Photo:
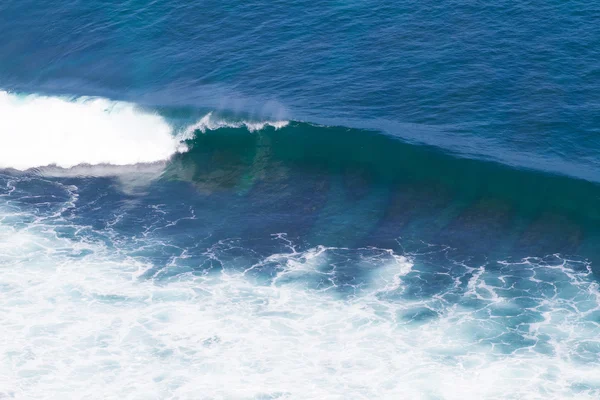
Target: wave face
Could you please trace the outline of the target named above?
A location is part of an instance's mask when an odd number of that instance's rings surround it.
[[[372,189],[383,188],[393,191],[417,190],[442,202],[451,199],[464,202],[491,201],[515,214],[528,218],[534,218],[545,213],[561,215],[591,229],[600,218],[596,200],[600,194],[600,187],[597,183],[542,171],[512,167],[491,161],[461,158],[436,147],[410,144],[391,136],[376,131],[332,126],[324,126],[300,122],[264,122],[259,124],[263,129],[257,133],[242,123],[229,123],[214,116],[215,122],[192,124],[185,128],[189,151],[174,158],[170,168],[174,177],[182,176],[198,185],[204,185],[212,191],[238,184],[245,177],[271,177],[276,180],[277,174],[286,174],[290,169],[307,174],[321,174],[340,178],[352,197],[361,198]]]
[[[598,266],[600,242],[597,183],[479,160],[457,158],[437,148],[413,145],[374,131],[316,125],[293,121],[256,121],[211,113],[201,116],[175,109],[156,115],[122,103],[25,97],[21,106],[28,110],[38,101],[102,119],[117,132],[129,132],[130,124],[164,136],[166,162],[156,165],[49,167],[28,171],[0,170],[0,350],[0,395],[9,398],[49,398],[79,396],[90,398],[190,398],[282,399],[317,398],[524,399],[553,398],[594,399],[600,395],[600,354]],[[116,136],[108,134],[100,148],[109,148]],[[46,149],[56,155],[56,142]],[[98,104],[114,104],[111,112]]]
[[[179,142],[174,136],[171,127],[161,116],[143,111],[132,104],[112,101],[105,99],[84,97],[72,99],[32,95],[20,96],[5,92],[0,92],[0,168],[10,168],[21,170],[51,165],[67,168],[82,164],[95,165],[101,164],[126,165],[164,161],[178,151],[183,150]]]

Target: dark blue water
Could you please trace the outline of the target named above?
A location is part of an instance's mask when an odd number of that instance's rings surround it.
[[[239,399],[534,399],[597,398],[600,394],[600,210],[600,30],[596,29],[600,7],[588,2],[404,2],[344,1],[329,2],[49,1],[1,1],[0,6],[0,230],[0,398]]]

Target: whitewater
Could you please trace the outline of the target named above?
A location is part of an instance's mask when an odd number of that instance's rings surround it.
[[[530,297],[530,310],[540,310],[540,319],[526,330],[532,343],[513,352],[499,352],[480,335],[511,336],[502,326],[502,310],[515,315],[515,304],[496,296],[501,287],[488,286],[483,279],[501,280],[482,266],[470,280],[462,297],[481,300],[490,315],[446,303],[443,293],[427,301],[413,302],[385,298],[405,290],[404,277],[413,270],[410,259],[387,250],[318,248],[298,252],[286,241],[287,250],[245,267],[227,267],[198,276],[179,264],[187,256],[184,248],[163,267],[135,254],[169,245],[164,240],[148,240],[142,235],[123,241],[109,228],[98,231],[71,223],[64,215],[79,204],[76,186],[62,186],[65,202],[44,213],[18,206],[19,183],[3,180],[7,187],[2,194],[0,263],[2,319],[0,350],[3,358],[1,392],[7,398],[50,398],[59,397],[96,398],[349,398],[418,398],[476,399],[501,397],[540,398],[541,393],[562,398],[582,398],[586,392],[572,393],[573,381],[584,387],[597,387],[600,366],[578,365],[597,344],[598,324],[579,321],[580,316],[591,315],[600,309],[600,295],[596,284],[588,282],[588,271],[576,271],[577,264],[563,259],[556,265],[537,265],[534,259],[517,265],[531,272],[530,280],[556,286],[555,296]],[[368,284],[352,298],[342,298],[328,287],[313,288],[309,279],[328,274],[329,252],[362,252],[364,267],[372,270]],[[248,273],[260,263],[277,263],[279,272],[266,284],[261,284]],[[208,259],[219,260],[219,246],[227,248],[235,245],[220,243],[206,250]],[[423,311],[439,314],[439,318],[411,323]],[[536,348],[549,335],[548,351]],[[171,277],[160,280],[158,272],[167,272]],[[75,232],[72,238],[64,238],[65,230]],[[165,220],[162,226],[179,222]],[[285,234],[272,239],[285,240]]]
[[[17,207],[21,183],[5,179],[0,208],[0,256],[2,292],[0,299],[2,316],[0,351],[2,355],[1,393],[8,398],[241,398],[438,398],[455,399],[510,398],[537,399],[543,394],[563,398],[585,398],[585,391],[572,393],[574,381],[583,388],[597,387],[600,365],[579,364],[597,344],[598,324],[578,319],[600,311],[600,293],[585,269],[577,271],[579,263],[563,259],[551,266],[532,259],[514,266],[531,272],[529,280],[555,286],[554,296],[531,296],[529,310],[540,310],[540,319],[525,330],[532,343],[514,351],[503,352],[485,343],[484,336],[511,336],[511,332],[502,327],[502,314],[515,315],[515,303],[498,297],[496,291],[503,290],[484,281],[503,279],[481,267],[474,273],[461,297],[481,301],[490,315],[447,303],[444,292],[426,301],[405,301],[388,297],[406,290],[405,276],[414,270],[410,258],[382,249],[311,248],[299,253],[283,233],[271,238],[284,244],[285,251],[247,265],[230,266],[198,275],[181,266],[187,252],[183,248],[162,267],[137,254],[169,246],[166,238],[152,240],[141,234],[125,241],[109,228],[97,230],[75,224],[66,217],[70,208],[81,206],[75,186],[59,186],[64,198],[44,213],[27,207]],[[334,292],[335,276],[327,266],[331,253],[362,253],[363,267],[371,270],[368,283],[349,299]],[[277,272],[268,283],[260,283],[249,272],[266,263],[277,263]],[[206,257],[218,262],[220,253],[236,244],[220,242],[206,250]],[[330,286],[313,287],[311,278],[330,274]],[[420,320],[416,317],[423,312],[439,314],[439,318]],[[166,219],[155,229],[179,222]],[[64,231],[74,232],[73,238],[64,238]],[[543,349],[544,336],[552,336]],[[160,280],[159,272],[170,275]]]

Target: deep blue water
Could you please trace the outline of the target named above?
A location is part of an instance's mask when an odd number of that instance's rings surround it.
[[[600,6],[585,1],[411,2],[337,1],[333,2],[48,1],[4,0],[0,10],[0,398],[229,399],[594,399],[600,397],[600,46]]]

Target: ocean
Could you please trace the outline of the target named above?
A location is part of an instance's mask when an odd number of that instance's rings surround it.
[[[368,0],[239,2],[193,1],[3,0],[0,7],[0,398],[12,399],[596,399],[600,397],[600,55],[600,6],[588,1],[374,1]]]

